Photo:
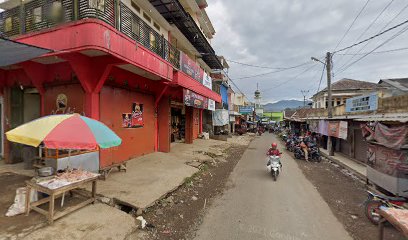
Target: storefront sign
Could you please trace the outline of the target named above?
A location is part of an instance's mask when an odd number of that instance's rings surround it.
[[[139,128],[143,127],[144,124],[143,119],[143,104],[135,103],[133,103],[132,106],[132,112],[130,113],[122,113],[122,127],[125,128]]]
[[[244,114],[252,114],[254,110],[254,107],[252,106],[239,106],[239,113]]]
[[[362,96],[354,97],[346,100],[346,112],[355,112],[372,111],[377,109],[378,105],[378,97],[376,93],[371,93],[373,94]]]
[[[181,52],[180,55],[180,67],[181,71],[185,73],[194,79],[200,82],[201,83],[203,83],[203,77],[204,73],[203,69],[200,68],[198,64],[195,63],[195,61],[191,60],[185,53]]]
[[[208,109],[208,99],[187,89],[183,89],[183,93],[184,103],[186,106],[191,106],[197,108]]]
[[[215,101],[211,99],[208,99],[208,110],[215,111]]]
[[[203,85],[212,90],[212,79],[208,74],[204,72],[203,79]]]

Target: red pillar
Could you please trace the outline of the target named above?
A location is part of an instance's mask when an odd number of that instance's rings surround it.
[[[100,98],[99,91],[98,93],[94,92],[85,92],[85,112],[87,117],[99,120],[100,116],[99,114],[100,100],[99,96]]]
[[[203,115],[204,109],[200,109],[200,120],[199,125],[200,123],[199,128],[200,129],[199,133],[202,133],[203,131]]]
[[[194,122],[193,118],[194,114],[193,108],[191,107],[186,106],[185,109],[185,116],[186,120],[185,125],[185,143],[188,144],[192,144],[193,142],[193,128]]]

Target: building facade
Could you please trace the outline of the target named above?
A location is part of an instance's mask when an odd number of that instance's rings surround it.
[[[33,0],[23,1],[9,0],[0,4],[0,8],[5,10],[0,15],[0,30],[4,36],[18,42],[52,50],[52,52],[32,60],[0,68],[1,100],[2,122],[4,126],[2,134],[2,151],[6,163],[19,162],[22,147],[4,140],[4,132],[33,119],[50,114],[78,113],[101,121],[115,131],[122,139],[122,145],[112,150],[100,150],[100,168],[105,168],[132,158],[157,151],[168,152],[173,141],[192,143],[203,130],[203,111],[213,110],[212,106],[222,101],[220,94],[212,90],[212,80],[209,76],[213,69],[224,69],[222,64],[209,43],[215,32],[205,11],[207,5],[205,1],[186,0],[182,1],[174,0],[167,1],[153,0],[124,0],[120,1],[106,0]],[[139,120],[135,120],[136,114]]]

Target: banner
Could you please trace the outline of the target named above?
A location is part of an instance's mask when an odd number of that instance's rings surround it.
[[[328,136],[330,136],[338,138],[347,139],[347,122],[345,121],[329,121],[328,124]]]
[[[203,85],[212,90],[212,78],[205,72],[204,71],[203,78]]]
[[[213,125],[216,126],[223,126],[229,124],[229,114],[228,110],[222,109],[218,109],[213,112]]]
[[[183,93],[184,103],[186,106],[191,106],[197,108],[208,109],[208,102],[209,102],[207,98],[193,92],[187,89],[183,89]]]
[[[375,126],[374,139],[374,140],[380,144],[389,148],[396,149],[401,149],[402,147],[406,147],[408,143],[408,127],[405,125],[396,126],[392,126],[388,127],[389,126],[377,122]]]
[[[191,60],[185,53],[181,52],[180,53],[180,70],[201,83],[203,83],[203,77],[204,73],[203,69],[201,69],[199,65],[194,62],[196,61]]]
[[[320,120],[318,126],[318,133],[322,134],[323,135],[328,136],[328,122],[324,120]]]
[[[211,99],[208,99],[208,110],[215,111],[215,101]]]
[[[404,150],[397,150],[384,147],[380,145],[368,144],[367,159],[367,164],[376,170],[390,176],[402,178],[408,178],[408,151]]]

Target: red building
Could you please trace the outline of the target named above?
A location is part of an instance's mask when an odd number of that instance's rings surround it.
[[[139,156],[157,151],[168,152],[172,141],[185,139],[185,143],[192,143],[202,130],[202,111],[208,108],[208,102],[221,102],[221,97],[203,79],[213,69],[223,68],[208,40],[215,33],[205,12],[206,2],[193,0],[183,1],[184,6],[177,0],[124,0],[120,1],[106,0],[11,0],[5,1],[0,6],[5,11],[0,14],[0,32],[6,37],[18,42],[52,50],[52,52],[32,60],[0,68],[2,132],[2,151],[6,164],[21,160],[21,146],[11,143],[4,139],[4,132],[26,122],[44,115],[63,113],[78,113],[100,120],[115,131],[123,140],[122,145],[115,150],[104,150],[100,152],[100,169]]]

